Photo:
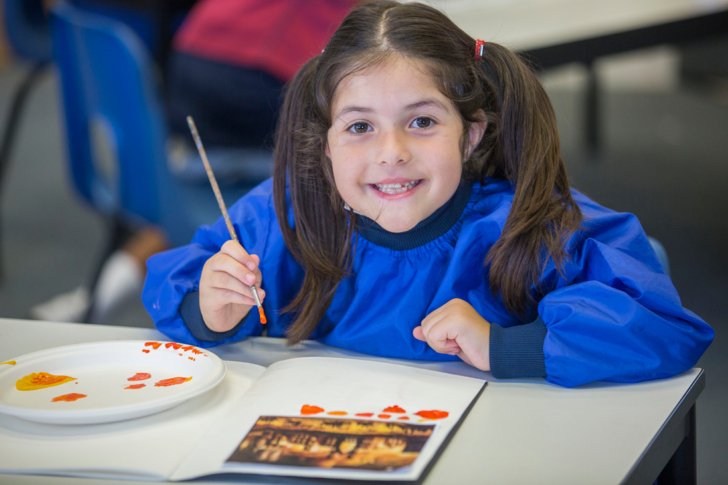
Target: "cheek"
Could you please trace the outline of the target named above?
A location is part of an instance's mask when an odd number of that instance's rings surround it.
[[[335,187],[339,194],[347,203],[351,204],[350,196],[353,192],[356,186],[357,175],[354,166],[350,164],[345,159],[337,158],[338,162],[332,161],[332,171]]]

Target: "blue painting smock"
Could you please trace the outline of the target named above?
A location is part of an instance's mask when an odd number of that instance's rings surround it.
[[[412,336],[412,330],[431,312],[455,297],[466,301],[491,324],[490,343],[491,373],[496,377],[544,377],[559,385],[574,386],[597,380],[632,382],[672,376],[692,367],[713,339],[713,330],[695,314],[684,309],[670,278],[665,274],[636,216],[608,210],[576,191],[572,192],[584,216],[582,227],[566,243],[567,258],[560,272],[549,262],[539,277],[539,285],[551,289],[538,299],[533,318],[523,321],[505,309],[501,298],[490,290],[485,256],[502,232],[514,196],[508,181],[491,180],[461,187],[445,206],[407,233],[393,234],[361,216],[353,247],[353,271],[339,283],[330,306],[311,337],[329,345],[379,356],[417,360],[455,360],[455,356],[440,354]],[[198,286],[203,265],[230,237],[223,219],[199,229],[190,244],[150,257],[143,301],[158,329],[173,340],[205,347],[238,341],[263,331],[256,311],[251,311],[234,329],[220,334],[205,327],[199,308]],[[300,288],[304,272],[285,246],[274,209],[272,183],[269,179],[231,206],[229,212],[241,243],[249,253],[260,256],[269,336],[284,337],[293,315],[280,312],[293,298]]]

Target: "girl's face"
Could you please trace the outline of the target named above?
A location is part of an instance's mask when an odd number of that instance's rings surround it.
[[[326,153],[331,160],[336,187],[343,200],[356,212],[376,221],[381,227],[390,232],[406,232],[432,214],[453,196],[461,180],[463,162],[479,142],[486,127],[486,122],[472,123],[468,131],[465,155],[460,151],[464,126],[456,107],[438,88],[422,61],[392,55],[383,62],[344,78],[335,91],[332,106],[332,125],[328,131]]]

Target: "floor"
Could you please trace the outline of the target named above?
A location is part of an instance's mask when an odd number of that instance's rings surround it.
[[[591,155],[582,142],[583,71],[573,67],[543,76],[558,115],[565,155],[574,185],[605,205],[638,214],[649,233],[662,241],[670,254],[672,275],[685,304],[715,327],[717,339],[698,364],[706,370],[708,384],[698,403],[698,463],[700,484],[728,483],[728,413],[728,339],[724,336],[728,325],[726,298],[728,294],[728,189],[728,103],[725,89],[699,89],[683,86],[674,73],[675,53],[651,52],[611,60],[598,66],[604,84],[601,113],[603,144],[597,155]],[[64,163],[64,146],[55,75],[51,70],[32,93],[25,111],[0,199],[0,250],[2,266],[0,289],[0,316],[28,318],[31,306],[87,282],[104,242],[104,226],[101,220],[78,200],[70,189]],[[21,65],[0,66],[0,117],[6,117],[11,94],[24,72]],[[109,319],[108,323],[148,327],[151,322],[136,299]]]

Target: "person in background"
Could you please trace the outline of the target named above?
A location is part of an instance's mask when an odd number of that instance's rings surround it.
[[[216,176],[221,185],[251,188],[272,174],[272,137],[285,85],[308,59],[319,54],[344,17],[358,1],[354,0],[199,0],[192,8],[175,34],[164,75],[164,97],[170,134],[168,149],[170,168],[177,176],[188,181],[207,184],[207,179],[190,135],[186,117],[192,115],[202,137]],[[100,271],[92,294],[85,285],[32,308],[31,316],[44,320],[104,322],[130,298],[138,298],[142,287],[147,257],[169,246],[164,235],[156,226],[142,226],[128,236],[128,241],[106,261]]]
[[[289,86],[278,123],[274,176],[237,201],[228,211],[240,241],[231,240],[224,220],[200,229],[190,244],[150,257],[142,300],[159,330],[174,340],[209,347],[260,334],[286,338],[292,344],[311,337],[329,345],[385,357],[424,360],[461,360],[496,377],[542,377],[561,386],[576,386],[595,381],[634,382],[673,376],[692,367],[711,343],[715,332],[699,317],[685,308],[636,217],[605,208],[569,186],[552,105],[535,75],[517,54],[500,45],[473,39],[439,11],[423,4],[375,1],[354,9],[319,55],[307,62]],[[269,322],[262,326],[250,286],[257,286]]]
[[[195,5],[176,34],[166,73],[166,101],[169,127],[172,135],[172,168],[181,177],[206,181],[204,169],[200,163],[189,133],[186,117],[192,115],[206,146],[214,172],[223,183],[254,186],[272,173],[272,137],[285,85],[308,59],[319,53],[344,17],[357,2],[353,0],[202,0]]]

